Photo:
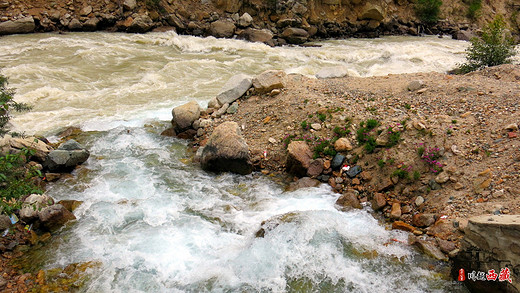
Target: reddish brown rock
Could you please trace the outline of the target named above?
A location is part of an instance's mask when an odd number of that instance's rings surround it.
[[[381,209],[385,206],[386,206],[386,200],[383,194],[379,193],[375,193],[373,198],[371,202],[373,211],[377,211]]]
[[[412,222],[415,226],[420,227],[428,227],[434,224],[435,222],[435,215],[433,214],[426,214],[421,213],[413,215],[412,220]]]
[[[288,187],[287,186],[287,191],[293,191],[301,188],[316,187],[320,185],[322,183],[318,180],[307,177],[304,177],[295,182],[290,183]]]
[[[359,201],[355,193],[353,192],[348,192],[346,193],[337,199],[336,204],[341,207],[341,210],[348,210],[352,208],[361,209],[362,209],[361,203]]]
[[[392,206],[390,214],[390,217],[394,219],[398,219],[400,218],[402,213],[401,212],[401,208],[400,203],[393,203]]]
[[[293,141],[288,145],[287,150],[288,152],[286,166],[288,172],[299,177],[304,177],[307,173],[307,169],[309,168],[312,157],[312,152],[309,147],[307,143],[303,141]]]
[[[392,229],[403,230],[401,231],[412,232],[412,233],[417,229],[411,225],[406,223],[402,221],[396,221],[392,223]]]
[[[309,177],[314,178],[320,175],[323,171],[323,160],[321,159],[317,159],[311,161],[307,170],[307,174]]]

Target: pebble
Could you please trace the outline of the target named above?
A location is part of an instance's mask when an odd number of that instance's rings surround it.
[[[271,137],[267,140],[272,144],[276,144],[277,142],[277,140]]]
[[[422,205],[424,202],[425,201],[423,197],[422,196],[418,196],[415,201],[415,205],[418,206]]]

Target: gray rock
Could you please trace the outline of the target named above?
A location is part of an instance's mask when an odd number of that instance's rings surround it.
[[[201,161],[201,167],[205,170],[220,172],[230,172],[244,175],[252,172],[252,165],[250,159],[248,146],[241,133],[240,128],[236,122],[224,122],[215,128],[202,152]]]
[[[428,184],[431,189],[434,190],[439,190],[443,187],[437,183],[433,178],[432,180],[430,180]]]
[[[210,26],[210,34],[218,38],[231,38],[233,35],[235,31],[235,26],[232,22],[223,20],[218,20],[216,21],[211,23]]]
[[[71,139],[61,144],[57,149],[60,150],[66,150],[70,151],[75,150],[82,150],[86,148],[73,139]]]
[[[212,117],[214,117],[218,118],[225,114],[227,110],[229,107],[229,103],[226,103],[220,107],[217,111],[212,114]]]
[[[52,172],[69,172],[73,170],[77,166],[85,162],[89,157],[90,153],[86,150],[75,150],[71,151],[63,150],[55,150],[49,153],[43,165],[45,168]]]
[[[210,108],[217,109],[221,107],[221,105],[218,101],[216,97],[212,98],[208,103],[208,108]]]
[[[362,172],[362,168],[360,166],[356,165],[356,166],[350,168],[346,173],[348,177],[353,178],[357,176],[358,174]]]
[[[425,87],[426,86],[424,82],[421,80],[414,80],[408,84],[407,89],[409,91],[416,91]]]
[[[303,29],[290,27],[285,29],[282,33],[282,38],[286,40],[288,43],[293,44],[301,44],[305,43],[308,39],[309,35],[308,32]]]
[[[418,207],[423,204],[425,200],[424,199],[422,196],[418,196],[415,201],[415,205]]]
[[[448,259],[433,242],[425,240],[416,240],[415,244],[423,253],[433,258],[438,260],[447,261]]]
[[[228,103],[232,103],[246,93],[246,91],[250,88],[252,84],[252,80],[250,76],[243,74],[239,74],[230,78],[222,88],[220,92],[216,98],[219,104],[222,105]]]
[[[10,21],[0,22],[0,35],[15,34],[25,33],[29,33],[33,32],[36,26],[34,20],[32,16],[28,16],[13,21],[9,20]]]
[[[39,212],[38,216],[41,223],[44,227],[52,231],[59,228],[69,221],[77,219],[76,217],[61,204],[53,204],[55,205],[48,206],[44,208]]]
[[[200,115],[201,109],[198,103],[194,101],[190,101],[190,102],[172,109],[172,124],[177,133],[184,131],[192,127],[193,122],[198,119]]]
[[[319,79],[339,78],[344,77],[348,75],[348,68],[344,66],[336,66],[332,67],[327,67],[320,70],[315,76]]]
[[[308,145],[305,141],[292,141],[287,148],[288,153],[287,158],[286,167],[289,173],[293,174],[299,177],[304,177],[307,173],[307,169],[309,168],[312,157],[312,152]]]
[[[74,18],[69,22],[68,27],[69,30],[76,31],[81,30],[83,26],[81,22],[78,19]]]
[[[151,18],[147,15],[141,14],[134,18],[130,25],[127,29],[128,32],[133,33],[144,33],[150,31],[153,27],[153,22]]]
[[[240,17],[238,21],[238,25],[241,27],[247,27],[251,25],[253,21],[253,18],[246,12]]]
[[[317,160],[312,160],[309,165],[309,167],[307,171],[307,175],[312,178],[315,178],[320,175],[323,171],[324,167],[323,160],[321,159],[315,159]]]
[[[277,89],[284,88],[285,84],[286,72],[279,70],[268,70],[255,77],[252,82],[256,92],[261,93],[267,93],[273,90],[273,89]]]
[[[235,103],[231,104],[226,111],[227,114],[235,114],[238,110],[239,105],[238,104],[236,101]]]
[[[341,155],[342,154],[337,153],[334,157],[331,163],[331,167],[334,171],[335,170],[339,169],[342,165],[344,160],[345,160],[345,156]]]
[[[135,9],[137,5],[136,0],[124,0],[123,3],[123,9],[127,11],[131,11]]]
[[[1,214],[3,215],[0,215],[0,231],[4,231],[4,230],[9,228],[11,225],[11,221],[9,217],[10,216],[5,215]]]

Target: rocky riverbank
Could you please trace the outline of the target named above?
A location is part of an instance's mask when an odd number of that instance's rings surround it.
[[[20,33],[59,31],[92,31],[103,30],[142,33],[154,30],[175,30],[179,33],[200,36],[214,36],[220,38],[237,38],[266,43],[270,45],[301,44],[313,39],[347,37],[375,37],[383,35],[449,34],[459,39],[467,39],[498,14],[503,14],[514,35],[518,35],[520,21],[519,6],[514,0],[484,1],[478,12],[480,17],[473,19],[468,16],[469,4],[454,0],[444,0],[441,8],[440,21],[434,25],[426,25],[416,16],[414,1],[403,0],[387,1],[329,0],[265,1],[218,0],[208,1],[183,0],[179,1],[156,0],[140,1],[133,0],[115,1],[49,1],[33,0],[29,1],[1,0],[0,5],[0,35]]]
[[[455,259],[461,250],[460,241],[467,232],[468,219],[482,215],[515,215],[520,213],[520,153],[519,124],[520,68],[515,65],[504,65],[461,76],[433,73],[406,74],[364,78],[338,76],[340,68],[326,69],[319,73],[319,79],[287,74],[280,71],[268,71],[254,78],[239,76],[232,78],[206,110],[197,108],[197,114],[190,118],[191,128],[181,130],[180,137],[194,137],[194,148],[206,146],[209,141],[215,141],[213,129],[227,121],[233,121],[250,149],[249,161],[256,170],[268,175],[286,178],[289,189],[328,184],[336,192],[342,194],[337,203],[338,209],[345,210],[369,206],[376,212],[382,214],[391,228],[411,232],[409,243],[435,258],[442,260]],[[204,148],[199,148],[197,159],[204,159]],[[222,149],[233,143],[227,140],[221,144]],[[234,155],[227,154],[221,158],[235,159]],[[518,280],[517,271],[512,278]]]

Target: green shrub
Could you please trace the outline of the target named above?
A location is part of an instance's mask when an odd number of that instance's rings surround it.
[[[35,152],[25,149],[17,154],[7,154],[4,156],[0,157],[0,209],[2,213],[9,214],[14,210],[20,208],[20,204],[17,200],[23,196],[35,193],[41,194],[43,191],[33,183],[32,177],[41,176],[40,171],[34,168],[25,168],[26,159],[35,154],[33,153]]]
[[[459,69],[461,73],[466,73],[480,69],[485,67],[511,63],[512,61],[512,57],[516,55],[515,47],[512,39],[506,29],[506,24],[502,16],[497,16],[494,20],[485,27],[480,38],[474,38],[471,40],[471,44],[466,51],[466,63],[459,65]]]
[[[15,102],[13,98],[15,91],[14,93],[14,89],[8,88],[8,79],[0,73],[0,135],[7,133],[7,126],[11,116],[10,114],[12,110],[20,112],[21,111],[29,110],[31,108],[27,104]]]
[[[300,123],[300,124],[302,128],[302,129],[307,130],[311,127],[310,126],[306,120],[305,120]]]
[[[418,0],[415,7],[416,13],[420,20],[426,24],[431,25],[437,23],[439,19],[440,7],[442,4],[442,0]]]
[[[326,120],[327,116],[328,115],[324,114],[317,113],[317,116],[320,121],[324,122]]]
[[[480,15],[480,13],[482,5],[482,0],[472,0],[469,4],[467,15],[467,17],[473,20],[476,20]]]
[[[368,153],[373,153],[377,147],[376,140],[375,138],[370,136],[367,140],[364,146],[364,148],[367,152]]]

